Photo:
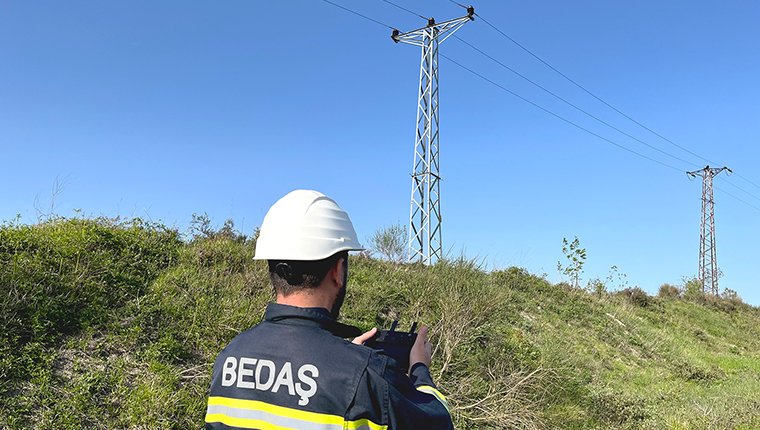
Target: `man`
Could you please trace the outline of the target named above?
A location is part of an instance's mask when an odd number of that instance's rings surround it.
[[[256,245],[255,258],[268,260],[270,278],[276,293],[276,302],[268,305],[263,322],[236,337],[216,358],[205,421],[207,429],[241,428],[246,429],[453,429],[445,398],[436,389],[429,372],[431,348],[427,340],[428,328],[422,327],[410,352],[408,369],[401,369],[397,361],[362,344],[376,335],[376,328],[366,333],[336,321],[345,296],[348,273],[348,251],[362,250],[348,215],[330,198],[316,191],[297,190],[288,194],[273,205],[265,216]],[[343,338],[358,336],[351,342]]]

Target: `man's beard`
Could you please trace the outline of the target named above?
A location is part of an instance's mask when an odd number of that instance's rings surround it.
[[[338,293],[334,303],[330,311],[331,316],[337,320],[339,316],[340,309],[345,299],[348,275],[348,269],[347,258],[344,262],[344,273],[343,282],[341,288]]]

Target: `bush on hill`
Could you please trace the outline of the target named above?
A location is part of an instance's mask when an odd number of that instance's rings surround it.
[[[639,287],[630,287],[616,293],[616,294],[624,297],[631,303],[637,306],[644,307],[649,306],[652,302],[652,298],[643,290]]]
[[[678,298],[681,296],[681,292],[678,287],[672,285],[667,283],[660,285],[658,292],[658,297],[663,298]]]

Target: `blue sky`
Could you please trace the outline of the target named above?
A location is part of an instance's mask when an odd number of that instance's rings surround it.
[[[419,48],[392,43],[388,29],[318,0],[193,2],[167,1],[102,2],[6,1],[0,3],[0,182],[0,219],[33,222],[51,207],[51,189],[60,184],[53,203],[55,213],[139,217],[186,229],[193,213],[207,213],[218,224],[231,217],[242,231],[251,233],[273,201],[294,188],[313,188],[329,194],[349,212],[363,241],[380,227],[407,222],[419,67]],[[606,277],[614,264],[629,282],[654,293],[662,282],[678,283],[697,271],[701,184],[676,171],[617,148],[514,97],[442,58],[440,69],[441,160],[444,246],[452,254],[481,259],[490,269],[518,265],[557,281],[562,238],[577,236],[589,253],[584,278]],[[716,224],[721,286],[737,290],[746,301],[760,306],[756,267],[760,257],[760,120],[760,60],[756,46],[760,36],[760,3],[753,1],[645,1],[631,3],[590,1],[477,2],[476,11],[507,34],[612,105],[676,143],[738,174],[716,181]],[[463,27],[457,35],[588,112],[687,163],[656,152],[561,103],[452,37],[440,46],[443,54],[554,112],[621,145],[684,171],[702,168],[706,162],[654,136],[588,96],[477,19]],[[380,0],[332,0],[403,31],[423,26],[424,21]],[[445,0],[397,1],[400,5],[441,20],[463,15],[462,9]]]

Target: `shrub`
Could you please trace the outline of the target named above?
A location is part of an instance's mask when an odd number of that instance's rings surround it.
[[[698,303],[706,303],[706,298],[705,294],[703,290],[702,282],[696,277],[690,278],[684,278],[683,295],[684,298],[690,301]]]
[[[627,288],[619,292],[618,294],[623,296],[631,303],[637,306],[644,307],[648,307],[651,303],[651,298],[645,291],[638,287],[630,287],[632,288]]]
[[[747,306],[742,300],[736,291],[726,288],[720,296],[715,298],[710,302],[713,306],[723,311],[728,312],[732,312],[742,308],[746,308]]]
[[[250,240],[248,237],[237,230],[232,219],[227,219],[219,229],[214,229],[211,224],[211,220],[208,215],[204,213],[203,215],[193,214],[188,231],[190,238],[194,241],[208,239],[227,239],[239,243],[244,243]],[[258,228],[254,233],[254,242],[258,235]]]
[[[679,288],[667,283],[665,283],[660,286],[658,293],[658,297],[665,298],[679,298],[681,295]]]
[[[491,275],[494,283],[504,288],[526,292],[534,292],[540,290],[547,290],[551,285],[542,277],[537,276],[530,273],[524,268],[512,266],[506,269],[492,272]]]
[[[404,260],[404,256],[406,241],[406,233],[404,227],[397,224],[384,228],[378,229],[369,240],[371,249],[375,251],[388,260],[392,262],[399,263]]]

